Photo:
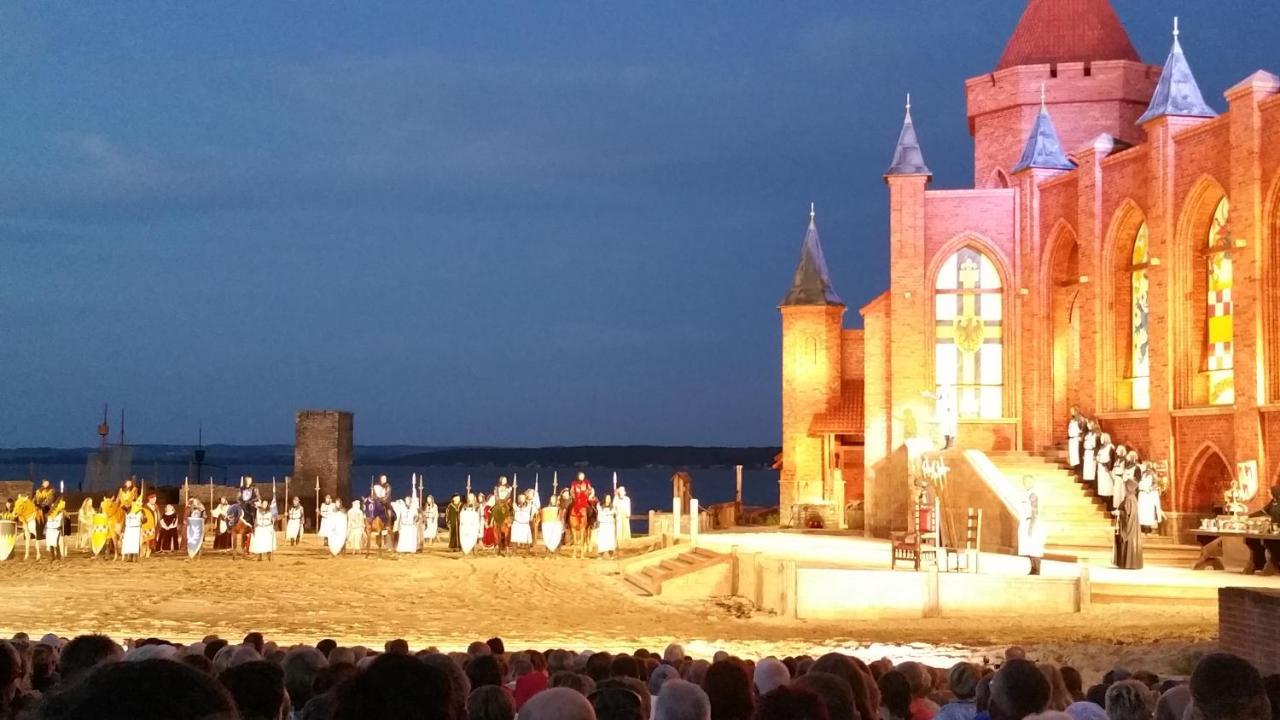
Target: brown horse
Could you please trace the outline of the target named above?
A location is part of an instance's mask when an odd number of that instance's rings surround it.
[[[569,515],[569,526],[574,546],[573,553],[575,557],[584,558],[588,546],[589,529],[588,510],[585,506],[581,508],[571,508]]]
[[[376,543],[379,557],[390,544],[390,529],[393,523],[393,516],[389,502],[379,502],[370,497],[364,504],[365,528],[364,555],[368,556],[369,552]]]

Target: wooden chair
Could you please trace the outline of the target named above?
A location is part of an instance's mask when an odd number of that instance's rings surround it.
[[[954,558],[954,567],[956,571],[978,572],[980,551],[982,520],[982,510],[978,508],[967,508],[963,547],[958,543],[948,543],[945,549],[946,569],[951,570],[953,566],[952,562]]]
[[[928,556],[937,564],[940,537],[939,502],[935,499],[931,505],[922,505],[917,501],[913,501],[913,508],[910,521],[911,529],[906,532],[891,533],[891,544],[892,550],[891,569],[895,569],[898,561],[910,561],[916,571],[920,570],[924,556]]]

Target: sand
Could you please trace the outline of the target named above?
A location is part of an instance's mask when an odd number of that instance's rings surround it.
[[[210,554],[192,562],[177,556],[159,556],[135,565],[91,559],[79,553],[60,563],[11,560],[0,565],[0,633],[57,634],[104,633],[116,638],[156,636],[184,642],[215,633],[234,640],[254,629],[281,643],[313,643],[322,638],[379,647],[389,638],[404,637],[416,648],[462,649],[472,640],[502,635],[510,649],[528,646],[610,650],[660,649],[674,640],[700,656],[721,649],[750,657],[844,650],[871,660],[883,656],[947,664],[961,658],[994,661],[1008,644],[1023,644],[1035,658],[1073,664],[1090,678],[1117,664],[1163,673],[1187,673],[1190,655],[1212,647],[1217,621],[1214,607],[1097,605],[1087,613],[1037,618],[898,619],[813,622],[774,617],[729,598],[681,604],[636,594],[622,581],[616,562],[535,557],[456,556],[437,547],[413,556],[328,558],[312,536],[300,548],[281,550],[272,561],[234,560],[224,554]]]

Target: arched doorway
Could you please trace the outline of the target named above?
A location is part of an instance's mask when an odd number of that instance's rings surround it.
[[[1225,491],[1231,486],[1233,475],[1227,462],[1223,456],[1214,446],[1206,444],[1199,452],[1191,465],[1189,471],[1179,484],[1175,509],[1180,512],[1206,513],[1215,505],[1222,503]]]
[[[1049,277],[1049,336],[1050,340],[1053,407],[1052,428],[1055,441],[1064,441],[1066,437],[1066,418],[1071,407],[1079,404],[1081,392],[1080,363],[1081,341],[1080,320],[1082,296],[1080,282],[1080,249],[1073,232],[1064,228],[1057,234],[1052,249]]]

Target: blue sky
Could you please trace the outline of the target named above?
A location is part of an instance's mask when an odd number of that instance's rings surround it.
[[[992,68],[1023,7],[1017,0],[892,2],[396,3],[0,3],[0,446],[91,444],[102,403],[128,408],[130,437],[137,442],[190,442],[202,421],[208,442],[290,442],[295,409],[337,406],[355,411],[357,442],[441,444],[769,444],[778,441],[778,301],[788,286],[812,200],[838,291],[854,310],[885,288],[887,267],[884,168],[888,165],[907,90],[936,187],[964,187],[972,175],[962,80]],[[1164,61],[1172,15],[1181,14],[1184,46],[1210,103],[1223,108],[1222,91],[1260,66],[1279,71],[1271,35],[1280,18],[1276,3],[1118,0],[1116,6],[1145,61]]]

